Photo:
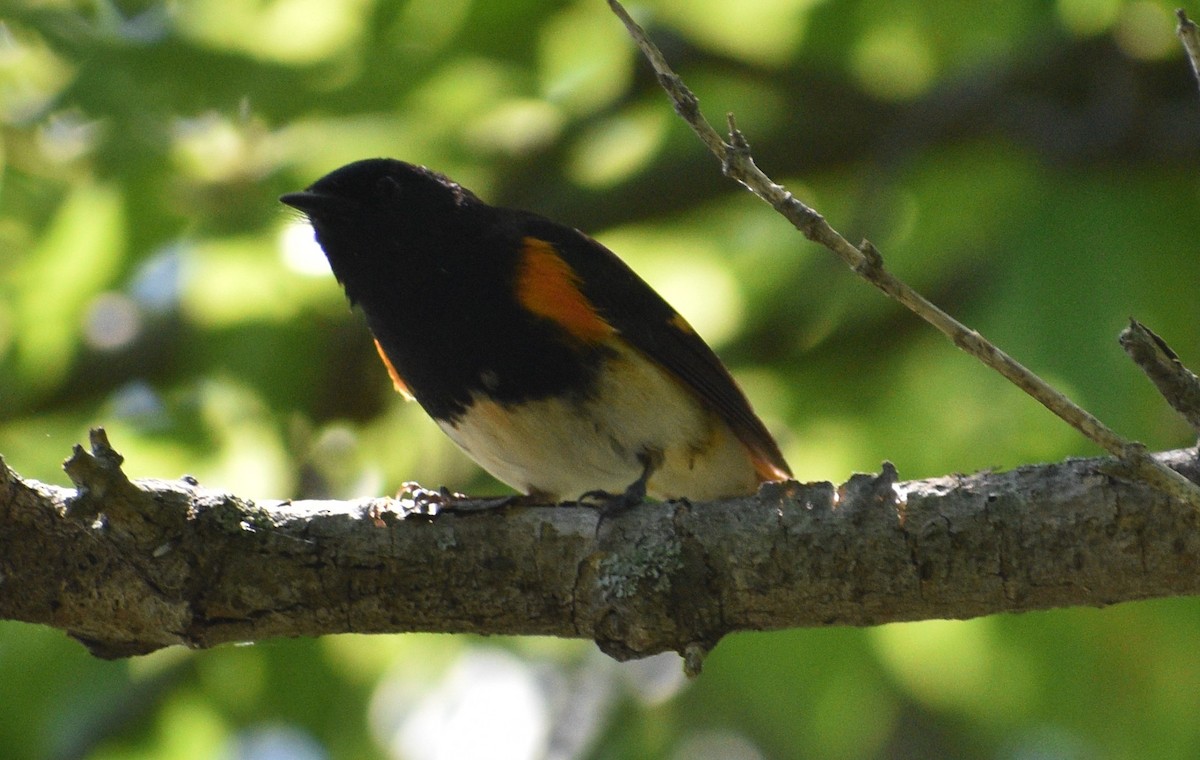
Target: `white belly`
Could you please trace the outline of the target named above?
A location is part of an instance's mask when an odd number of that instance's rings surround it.
[[[600,401],[549,399],[508,406],[479,398],[456,423],[438,422],[448,436],[488,472],[523,493],[538,493],[554,499],[573,499],[590,490],[621,493],[642,475],[641,455],[661,456],[661,463],[650,478],[647,491],[658,498],[688,497],[696,501],[755,492],[759,480],[746,449],[716,415],[701,407],[696,398],[669,375],[644,361],[631,361],[633,349],[622,349],[611,359],[593,396]]]

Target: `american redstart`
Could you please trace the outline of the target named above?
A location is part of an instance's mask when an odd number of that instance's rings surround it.
[[[398,392],[416,400],[458,446],[491,474],[524,494],[547,500],[573,499],[589,493],[609,493],[636,504],[644,496],[704,500],[753,493],[761,482],[788,479],[791,473],[777,445],[719,359],[676,311],[611,251],[579,231],[526,211],[490,206],[449,178],[420,166],[389,159],[369,159],[338,168],[303,191],[284,195],[280,201],[303,212],[350,302],[361,306],[381,357]]]

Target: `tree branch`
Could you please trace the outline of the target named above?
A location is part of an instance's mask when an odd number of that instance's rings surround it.
[[[1194,22],[1189,19],[1183,8],[1175,10],[1178,21],[1177,34],[1186,52],[1194,75],[1200,84],[1200,35]]]
[[[0,462],[0,617],[49,625],[66,631],[100,657],[125,657],[177,644],[196,648],[280,636],[426,631],[589,637],[620,660],[674,649],[696,673],[704,654],[727,632],[808,626],[861,625],[930,618],[952,618],[1200,593],[1200,515],[1171,498],[1191,499],[1200,470],[1193,448],[1151,456],[1067,401],[1014,361],[888,274],[874,246],[848,244],[822,217],[756,169],[744,138],[730,119],[728,144],[702,119],[696,101],[655,51],[651,59],[680,111],[722,161],[725,171],[772,204],[810,238],[826,244],[864,278],[921,314],[966,350],[986,361],[1119,457],[1075,460],[1008,471],[901,483],[890,464],[879,477],[856,476],[845,484],[768,484],[755,496],[715,503],[647,504],[610,518],[581,506],[525,506],[472,512],[466,500],[436,515],[420,500],[256,502],[202,488],[194,481],[129,480],[102,431],[94,431],[89,452],[78,447],[64,467],[76,487],[62,488],[22,479]],[[641,33],[614,0],[613,9]]]
[[[1125,477],[1125,466],[1111,458],[1075,460],[1008,471],[899,483],[890,464],[879,477],[856,476],[845,484],[769,484],[756,496],[716,503],[648,504],[608,519],[583,506],[525,507],[421,517],[411,504],[386,499],[358,501],[255,502],[202,488],[193,481],[127,480],[102,433],[96,433],[89,454],[78,447],[67,466],[78,483],[74,490],[23,480],[0,462],[0,617],[49,625],[66,631],[101,657],[125,657],[177,644],[195,648],[282,636],[425,631],[590,637],[620,660],[674,649],[698,669],[701,656],[728,632],[808,626],[863,625],[929,618],[958,618],[1072,605],[1098,606],[1151,597],[1200,593],[1200,516],[1178,508],[1159,491]],[[1158,454],[1157,460],[1194,478],[1200,476],[1195,449]]]
[[[1131,319],[1129,326],[1122,331],[1119,337],[1120,343],[1130,357],[1154,384],[1164,398],[1196,431],[1200,433],[1200,379],[1185,366],[1163,339],[1137,320]]]
[[[1200,487],[1157,462],[1139,442],[1126,440],[976,331],[966,327],[884,268],[882,254],[867,240],[857,247],[851,244],[820,215],[767,176],[755,165],[747,140],[737,128],[732,114],[728,115],[729,140],[728,144],[701,114],[698,99],[668,65],[660,50],[617,0],[607,1],[649,62],[677,112],[721,162],[724,173],[740,183],[791,222],[807,238],[829,249],[857,274],[947,336],[955,345],[993,369],[1096,444],[1129,464],[1132,472],[1175,498],[1200,510]]]

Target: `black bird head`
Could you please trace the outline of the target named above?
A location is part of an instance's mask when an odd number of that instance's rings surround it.
[[[279,200],[301,211],[316,223],[331,224],[352,219],[359,220],[369,217],[392,219],[402,210],[407,215],[418,215],[424,212],[446,212],[479,201],[472,193],[440,174],[423,167],[393,159],[378,158],[358,161],[344,166],[324,176],[304,191],[285,194]]]
[[[331,172],[305,190],[281,196],[280,201],[302,212],[308,219],[337,279],[345,286],[352,301],[359,302],[372,282],[410,280],[438,262],[428,260],[430,251],[456,250],[454,242],[478,227],[480,211],[488,208],[474,194],[435,171],[393,159],[377,158],[354,162]]]

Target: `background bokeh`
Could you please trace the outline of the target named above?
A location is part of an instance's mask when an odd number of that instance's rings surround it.
[[[387,154],[440,169],[492,202],[534,209],[597,235],[659,288],[727,359],[803,480],[841,480],[891,459],[907,479],[1098,453],[1070,429],[863,283],[729,180],[674,114],[603,0],[144,0],[0,0],[0,453],[20,474],[66,485],[59,463],[92,425],[104,424],[132,476],[195,476],[205,485],[260,498],[377,496],[410,479],[480,493],[500,490],[391,390],[358,315],[350,311],[305,228],[275,199],[354,159]],[[273,641],[205,652],[168,651],[126,662],[99,662],[56,630],[0,622],[0,757],[133,759],[568,758],[1186,758],[1200,755],[1200,603],[1180,599],[976,620],[729,636],[713,653],[700,680],[685,684],[674,656],[617,666],[585,642],[416,635]],[[1200,183],[1200,94],[1174,37],[1173,3],[1144,0],[647,0],[632,5],[717,124],[733,109],[763,168],[821,211],[850,239],[871,238],[893,269],[1112,425],[1157,449],[1190,445],[1191,437],[1122,354],[1114,337],[1131,314],[1150,324],[1194,366],[1200,365],[1200,260],[1194,240]]]

